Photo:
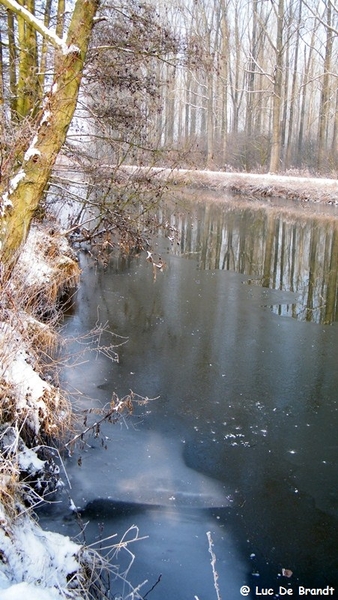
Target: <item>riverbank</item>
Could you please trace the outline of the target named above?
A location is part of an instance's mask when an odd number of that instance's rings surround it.
[[[55,600],[61,598],[101,598],[99,579],[95,576],[97,568],[101,568],[103,562],[95,553],[59,534],[41,530],[33,511],[42,502],[53,500],[63,483],[56,446],[71,423],[71,407],[59,388],[53,358],[58,341],[55,326],[58,321],[58,304],[61,298],[75,288],[79,281],[80,269],[67,241],[53,224],[46,227],[36,226],[32,228],[23,251],[9,279],[2,275],[0,313],[0,445],[1,458],[0,481],[0,594],[1,600]],[[99,592],[91,595],[92,577]]]
[[[166,183],[187,188],[202,189],[220,192],[227,192],[248,197],[258,198],[267,197],[281,198],[292,201],[309,202],[338,206],[338,178],[313,177],[307,174],[290,172],[283,174],[237,172],[229,171],[218,171],[159,167],[130,165],[101,164],[101,178],[112,177],[116,185],[125,185],[129,178],[148,181],[152,177],[156,177]],[[78,165],[74,163],[67,157],[61,156],[58,161],[55,171],[56,175],[64,177],[71,182],[78,183]]]
[[[122,166],[121,171],[127,175],[131,174],[138,178],[154,174],[160,178],[166,180],[171,184],[200,189],[206,189],[218,191],[228,191],[232,193],[255,197],[277,197],[305,202],[316,202],[324,204],[338,205],[338,179],[318,178],[291,175],[261,174],[204,170],[153,168],[130,166]],[[106,168],[110,168],[107,164]]]
[[[173,174],[174,181],[181,183],[185,181],[190,181],[192,186],[204,187],[221,191],[229,190],[233,193],[257,197],[281,197],[292,200],[299,200],[305,202],[319,202],[325,204],[329,204],[338,205],[338,181],[334,179],[305,177],[301,176],[266,174],[201,171],[180,171]]]

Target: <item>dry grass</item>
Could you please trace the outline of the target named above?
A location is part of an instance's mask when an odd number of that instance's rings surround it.
[[[57,318],[57,311],[61,298],[76,288],[79,282],[80,270],[74,254],[71,250],[65,237],[52,226],[47,229],[41,226],[36,226],[29,235],[28,239],[11,276],[11,285],[15,290],[15,303],[23,306],[25,311],[36,317],[50,322],[52,317]]]
[[[7,423],[14,424],[20,431],[25,443],[35,445],[50,439],[59,437],[68,426],[70,421],[70,408],[68,402],[57,387],[46,379],[44,372],[47,367],[43,360],[47,352],[50,357],[51,348],[56,344],[53,333],[49,327],[45,326],[40,327],[32,321],[30,314],[26,321],[24,311],[14,315],[7,312],[9,318],[7,322],[0,322],[0,424]],[[36,335],[31,336],[32,327]],[[49,363],[48,370],[52,371]]]
[[[17,431],[17,438],[29,448],[59,439],[68,431],[71,421],[71,408],[68,401],[58,389],[55,366],[53,359],[58,345],[58,338],[54,325],[59,316],[58,301],[64,293],[76,286],[80,271],[78,265],[67,244],[60,234],[50,228],[46,233],[41,226],[32,230],[25,247],[12,274],[2,273],[0,284],[0,426]],[[17,460],[17,454],[1,451],[0,474],[0,502],[7,514],[14,515],[17,510],[17,506],[27,494],[27,483],[23,482]]]
[[[19,480],[19,470],[16,464],[10,459],[5,459],[5,457],[1,455],[0,468],[0,505],[3,507],[8,518],[14,519],[18,513],[18,498],[21,497],[21,492]],[[0,528],[4,525],[0,523]]]
[[[58,468],[53,458],[57,452],[54,447],[50,448],[47,444],[54,444],[70,433],[73,417],[70,405],[58,388],[55,370],[57,366],[53,359],[57,351],[59,341],[54,327],[60,314],[58,304],[61,297],[77,285],[80,271],[76,261],[61,235],[54,230],[47,233],[39,227],[29,236],[27,244],[11,276],[2,274],[0,281],[0,531],[3,539],[7,540],[7,550],[1,550],[0,560],[8,573],[11,568],[10,563],[14,555],[25,565],[27,548],[20,548],[16,532],[21,525],[27,529],[28,536],[34,536],[38,547],[44,534],[32,517],[34,508],[55,492],[59,485]],[[125,598],[136,600],[143,597],[127,581],[128,570],[121,574],[112,561],[122,551],[127,552],[133,564],[134,556],[127,546],[139,538],[138,529],[133,537],[122,539],[118,544],[110,545],[110,539],[105,540],[107,547],[98,549],[79,544],[75,559],[76,567],[69,574],[59,593],[65,598],[82,598],[86,600],[103,600],[110,597],[111,579],[122,580],[126,592]],[[95,422],[71,440],[70,446],[87,434],[99,435],[100,423],[105,420],[112,421],[131,411],[134,402],[143,403],[149,400],[131,393],[121,400],[114,396],[109,406],[104,408]],[[113,345],[102,346],[100,341],[103,329],[99,327],[89,335],[89,346],[93,347],[93,336],[97,340],[96,351],[102,352],[114,361],[118,358]],[[16,582],[16,573],[12,572],[13,581]]]

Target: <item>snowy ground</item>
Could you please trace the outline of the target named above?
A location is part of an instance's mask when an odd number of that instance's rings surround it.
[[[2,556],[6,559],[0,570],[0,600],[54,600],[62,598],[80,598],[79,594],[70,595],[67,591],[69,587],[69,581],[76,576],[81,569],[80,560],[81,547],[73,542],[67,537],[55,533],[42,531],[36,522],[26,514],[16,518],[12,523],[0,508],[0,543]]]
[[[121,171],[137,175],[150,172],[157,173],[160,178],[167,178],[172,182],[189,186],[194,186],[217,190],[228,190],[254,196],[280,196],[294,200],[311,201],[338,205],[338,179],[305,177],[292,175],[260,174],[236,172],[201,170],[176,169],[172,170],[168,169],[127,166],[123,166]],[[106,164],[107,169],[112,168]]]
[[[55,533],[43,531],[38,524],[30,507],[41,501],[45,493],[56,491],[61,484],[58,467],[52,458],[47,459],[38,457],[45,434],[50,435],[59,431],[67,417],[67,406],[58,389],[45,376],[39,357],[38,348],[52,344],[53,334],[52,328],[38,318],[37,314],[50,303],[50,310],[63,286],[73,285],[79,274],[79,269],[64,238],[53,229],[48,233],[40,227],[31,231],[24,251],[10,279],[1,284],[0,324],[0,501],[0,600],[54,600],[62,598],[80,599],[88,597],[85,590],[89,587],[88,574],[93,566],[93,554],[68,538]]]

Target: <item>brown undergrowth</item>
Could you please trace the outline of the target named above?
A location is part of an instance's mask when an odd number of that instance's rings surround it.
[[[37,443],[54,436],[59,436],[61,429],[67,426],[70,409],[66,400],[60,392],[57,383],[53,378],[53,356],[58,344],[58,338],[55,328],[60,312],[60,299],[74,289],[78,282],[80,273],[78,264],[61,235],[53,231],[45,231],[41,226],[32,229],[25,247],[12,273],[3,275],[0,284],[1,301],[0,306],[0,424],[9,423],[16,426],[27,443]]]
[[[32,229],[14,269],[10,274],[0,272],[0,549],[0,574],[7,585],[19,587],[26,583],[32,590],[51,587],[54,599],[56,593],[51,574],[46,572],[43,565],[48,563],[56,579],[61,598],[97,600],[109,597],[110,577],[125,579],[125,574],[119,574],[116,566],[93,547],[78,544],[58,534],[42,531],[35,519],[34,509],[43,502],[53,500],[56,491],[63,485],[62,477],[68,478],[66,473],[60,473],[63,463],[58,448],[62,447],[69,453],[89,435],[99,436],[102,421],[116,422],[125,412],[132,412],[132,403],[143,403],[148,400],[131,393],[121,400],[114,396],[108,406],[93,412],[94,421],[90,422],[91,410],[84,415],[85,425],[78,420],[76,425],[69,400],[61,391],[58,384],[58,362],[59,338],[56,327],[61,316],[63,303],[74,291],[79,281],[80,271],[76,258],[63,235],[54,226],[46,227],[37,224]],[[114,346],[100,347],[102,328],[98,326],[85,341],[91,350],[103,352],[116,361]],[[111,554],[139,538],[138,531],[132,540],[110,544]],[[129,584],[129,598],[142,598]],[[38,557],[36,565],[32,565],[31,555]]]
[[[0,442],[1,459],[0,468],[1,487],[0,500],[7,513],[14,514],[20,499],[34,504],[39,496],[57,489],[57,468],[51,455],[41,450],[54,439],[59,439],[68,428],[71,420],[71,411],[69,403],[58,387],[56,373],[53,368],[53,356],[57,348],[58,338],[54,327],[57,319],[59,300],[73,289],[79,280],[80,268],[62,236],[57,231],[36,226],[31,231],[26,245],[14,269],[10,274],[2,272],[0,282]],[[38,446],[40,451],[29,457],[30,449]]]

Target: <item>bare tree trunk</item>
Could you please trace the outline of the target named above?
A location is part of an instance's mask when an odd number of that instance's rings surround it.
[[[295,51],[291,92],[290,112],[289,115],[288,127],[287,144],[285,158],[285,168],[289,167],[291,163],[291,157],[293,141],[293,127],[295,110],[297,78],[298,60],[299,47],[300,35],[300,28],[302,12],[302,0],[299,0],[299,7],[297,25],[296,39],[295,46]]]
[[[255,74],[257,58],[257,6],[258,0],[253,0],[252,9],[252,25],[251,44],[249,61],[247,79],[247,91],[246,114],[246,131],[249,138],[252,133],[253,111],[253,95],[255,79]]]
[[[227,16],[227,6],[224,6],[221,22],[221,67],[220,72],[222,93],[221,96],[221,129],[222,151],[222,162],[225,163],[227,154],[227,145],[228,123],[228,54],[229,50],[228,39],[229,34]]]
[[[17,88],[16,65],[16,61],[17,55],[15,42],[14,19],[13,12],[12,14],[8,9],[7,14],[8,40],[9,48],[9,73],[10,95],[10,101],[11,119],[13,123],[17,118]]]
[[[338,168],[338,158],[337,154],[338,138],[338,87],[336,83],[335,102],[334,123],[332,141],[331,145],[332,167],[337,170]]]
[[[305,70],[302,83],[301,102],[298,137],[297,158],[297,163],[299,167],[303,164],[302,160],[303,150],[304,135],[305,121],[305,114],[307,98],[307,94],[308,84],[310,77],[313,50],[314,46],[313,42],[314,40],[314,31],[313,33],[311,43],[309,50],[309,55],[306,61],[306,49],[304,49],[304,56]]]
[[[28,114],[32,115],[39,109],[38,102],[39,98],[38,93],[38,56],[36,32],[33,27],[29,24],[19,15],[17,17],[18,24],[19,46],[19,64],[17,94],[17,112],[20,119],[25,118]],[[27,0],[25,6],[33,16],[35,13],[35,4],[34,0]],[[20,0],[20,4],[24,6],[24,0]]]
[[[190,101],[191,91],[191,72],[189,68],[185,75],[185,93],[184,116],[184,142],[186,147],[189,140],[189,129],[191,114],[191,105]]]
[[[56,34],[60,37],[62,37],[64,32],[65,22],[65,0],[58,0],[57,16],[56,29]]]
[[[26,238],[34,212],[38,206],[48,182],[53,165],[66,137],[67,131],[75,110],[83,69],[84,62],[93,25],[94,17],[98,7],[98,0],[77,0],[73,12],[65,45],[62,40],[62,53],[60,52],[59,70],[56,74],[53,86],[49,94],[45,97],[42,109],[36,123],[34,134],[27,141],[25,145],[26,149],[20,169],[10,177],[8,188],[1,190],[0,221],[1,260],[10,267],[15,260],[17,251]]]
[[[207,168],[211,167],[213,163],[214,153],[214,92],[213,88],[214,80],[212,71],[213,67],[211,67],[207,77],[207,118],[206,122],[207,132],[207,151],[206,164]]]
[[[239,112],[243,94],[243,90],[241,93],[240,74],[242,70],[240,62],[241,52],[240,35],[239,31],[240,31],[239,21],[240,17],[239,12],[237,5],[235,7],[235,59],[234,73],[229,72],[229,79],[230,83],[231,95],[233,106],[232,131],[234,134],[238,134],[239,118]]]
[[[330,0],[327,3],[326,12],[327,28],[323,79],[321,93],[318,135],[318,143],[317,166],[318,170],[322,169],[326,162],[327,148],[327,129],[330,105],[330,75],[332,55],[333,39],[333,33],[331,28],[332,24],[332,9]]]
[[[175,119],[175,90],[176,68],[170,65],[167,65],[166,90],[166,96],[165,100],[166,110],[165,133],[165,140],[166,144],[172,145],[174,141]]]
[[[284,0],[279,0],[278,4],[277,25],[277,37],[275,50],[276,58],[274,77],[272,126],[272,140],[269,172],[278,172],[280,168],[281,144],[281,117],[282,95],[283,69],[283,32],[284,10]]]
[[[0,31],[0,110],[2,111],[3,106],[4,102],[4,80],[3,59],[3,50],[1,30]],[[2,121],[2,114],[0,114],[0,118]],[[2,126],[1,128],[0,135],[2,134]],[[2,135],[1,138],[2,140]]]
[[[45,76],[47,64],[47,51],[48,47],[47,40],[43,38],[41,47],[40,62],[39,67],[38,82],[38,86],[39,94],[42,95],[44,88]],[[51,11],[52,5],[52,0],[47,0],[46,2],[44,16],[44,24],[48,29],[50,22]]]
[[[288,110],[289,100],[288,102],[289,84],[290,60],[290,38],[286,44],[285,53],[285,64],[284,68],[285,74],[283,84],[283,96],[281,110],[282,114],[281,123],[281,129],[280,138],[281,136],[280,149],[281,154],[280,157],[280,162],[281,164],[285,163],[285,147],[287,126]],[[289,25],[291,18],[289,14]]]

